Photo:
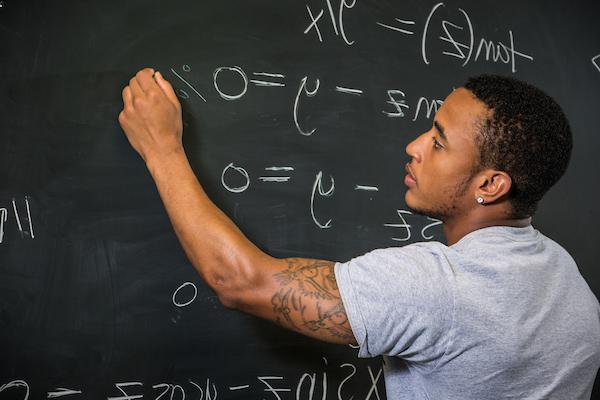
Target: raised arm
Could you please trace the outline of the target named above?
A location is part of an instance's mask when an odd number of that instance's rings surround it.
[[[315,338],[330,342],[347,344],[356,342],[349,324],[336,282],[333,262],[313,259],[278,259],[267,255],[250,242],[227,216],[211,202],[194,174],[183,149],[182,136],[181,106],[171,86],[162,76],[151,69],[144,69],[137,73],[123,90],[124,109],[119,116],[119,121],[131,145],[143,158],[155,182],[176,233],[189,259],[203,279],[216,293],[223,304],[278,323],[285,327]]]

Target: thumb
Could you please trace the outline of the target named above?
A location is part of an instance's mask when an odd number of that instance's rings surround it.
[[[172,86],[162,75],[158,70],[154,75],[156,82],[159,86],[168,99],[178,107],[181,105],[174,91]]]

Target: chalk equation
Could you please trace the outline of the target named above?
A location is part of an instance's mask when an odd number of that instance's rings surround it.
[[[333,218],[328,218],[318,217],[317,206],[318,201],[323,198],[329,198],[333,196],[335,192],[335,178],[330,175],[324,177],[323,171],[318,171],[315,176],[310,192],[309,210],[313,222],[319,229],[330,229],[333,225]],[[237,165],[232,162],[224,167],[221,174],[221,184],[227,191],[237,194],[244,192],[250,188],[252,178],[245,168]],[[268,166],[264,168],[265,173],[258,176],[257,180],[261,182],[265,182],[282,184],[290,182],[296,167],[290,166]],[[397,223],[387,223],[382,226],[402,229],[404,234],[400,237],[392,237],[392,241],[409,241],[413,236],[412,231],[414,227],[406,221],[404,216],[407,215],[413,216],[412,212],[404,210],[397,210],[397,215],[401,221]],[[430,240],[435,236],[427,233],[431,228],[441,224],[441,221],[431,218],[427,218],[431,223],[421,229],[420,239],[426,240]],[[367,185],[363,183],[353,185],[353,190],[360,192],[379,192],[379,186]]]
[[[219,66],[212,73],[212,85],[219,98],[228,101],[240,100],[247,95],[251,85],[255,87],[270,88],[287,88],[286,74],[278,72],[253,72],[249,75],[241,66]],[[380,97],[382,104],[381,115],[390,118],[403,118],[410,114],[411,121],[414,122],[420,119],[431,119],[443,103],[441,99],[432,99],[421,96],[414,103],[410,104],[404,91],[393,87],[375,95]],[[360,97],[367,94],[368,90],[355,86],[342,85],[338,82],[323,89],[321,78],[311,78],[304,76],[299,82],[291,112],[294,126],[298,134],[305,136],[312,136],[319,128],[302,126],[301,105],[309,99],[316,96],[320,91],[327,90],[346,96]],[[188,99],[194,95],[204,102],[208,102],[207,98],[194,86],[189,77],[184,75],[191,72],[192,68],[188,64],[184,64],[179,71],[174,68],[170,68],[171,73],[183,84],[184,88],[176,87],[175,90],[179,98]],[[229,84],[229,90],[223,89],[222,80],[226,80]],[[230,88],[234,83],[238,87],[234,90]]]
[[[107,400],[134,400],[146,398],[156,400],[184,400],[188,398],[199,400],[214,400],[243,395],[245,399],[268,400],[325,400],[329,399],[342,400],[360,399],[369,400],[380,400],[383,394],[382,383],[382,367],[373,368],[369,365],[361,368],[355,364],[347,362],[331,366],[327,358],[322,357],[323,364],[319,371],[302,372],[299,378],[290,378],[280,375],[259,375],[233,385],[220,385],[210,378],[197,379],[188,379],[184,383],[162,382],[149,384],[139,381],[116,382],[112,392],[105,394]],[[18,379],[0,385],[0,400],[4,395],[25,400],[29,399],[31,388],[25,380]],[[75,388],[57,387],[46,391],[46,399],[62,398],[82,399],[90,397],[84,388]],[[366,375],[369,383],[360,387],[366,391],[359,398],[357,393],[349,393],[348,387],[354,379],[366,380],[359,375]],[[343,378],[338,382],[332,382],[330,377],[332,373]]]
[[[12,216],[15,222],[16,229],[21,239],[34,239],[35,237],[34,227],[31,214],[30,197],[26,195],[23,200],[19,201],[15,198],[12,199],[8,207],[0,207],[0,245],[5,241],[5,230],[10,216]]]
[[[516,49],[514,33],[509,29],[505,41],[494,41],[484,37],[476,37],[472,20],[467,11],[461,8],[457,8],[461,19],[446,19],[441,15],[445,5],[442,1],[434,5],[420,26],[415,19],[409,19],[405,16],[384,21],[374,21],[374,25],[392,32],[396,35],[410,37],[419,37],[422,61],[426,64],[430,64],[430,45],[432,40],[441,40],[447,47],[441,55],[459,60],[462,68],[471,62],[484,61],[494,63],[501,63],[509,65],[512,73],[517,72],[517,60],[523,60],[534,61],[533,56]],[[355,8],[356,0],[349,2],[345,0],[340,0],[336,8],[330,0],[325,0],[330,22],[324,16],[325,8],[315,13],[307,3],[306,7],[309,24],[303,32],[306,35],[313,33],[320,43],[324,41],[321,29],[325,24],[331,25],[335,36],[341,37],[346,45],[351,46],[357,41],[348,39],[348,35],[344,26],[344,11]],[[435,29],[436,25],[442,32],[441,36],[435,36]]]

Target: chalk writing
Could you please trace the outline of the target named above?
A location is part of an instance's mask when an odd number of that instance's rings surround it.
[[[250,385],[248,384],[243,385],[233,386],[229,387],[229,390],[232,391],[242,390],[250,388]]]
[[[6,229],[9,218],[10,211],[11,211],[15,222],[15,225],[21,239],[29,238],[30,239],[35,239],[35,234],[32,216],[31,213],[30,196],[25,196],[23,202],[18,202],[16,198],[12,198],[10,206],[10,210],[5,207],[0,208],[0,245],[5,241]]]
[[[12,381],[7,383],[0,386],[0,393],[8,389],[15,388],[19,388],[21,387],[25,389],[25,393],[23,397],[23,400],[28,400],[30,392],[30,389],[28,383],[23,380],[14,380]]]
[[[315,208],[314,204],[315,200],[315,195],[318,189],[318,195],[325,197],[329,197],[333,195],[335,188],[335,182],[333,177],[331,175],[330,178],[331,185],[328,190],[324,190],[322,180],[322,171],[319,171],[316,176],[313,186],[311,195],[310,208],[311,214],[313,221],[319,228],[324,229],[330,228],[332,225],[332,218],[323,224],[316,219],[315,212]]]
[[[402,222],[400,223],[385,223],[384,225],[385,227],[402,228],[406,230],[405,236],[399,238],[397,237],[393,237],[392,240],[397,241],[406,241],[410,240],[411,236],[411,232],[410,228],[413,226],[407,223],[403,215],[404,214],[413,214],[409,211],[403,210],[397,210],[397,214]]]
[[[404,117],[405,115],[402,108],[409,108],[408,104],[406,104],[405,95],[403,91],[395,89],[391,89],[386,91],[389,99],[386,103],[387,103],[395,107],[395,111],[391,112],[383,110],[382,111],[385,115],[392,118],[395,117]],[[403,98],[396,98],[401,96]]]
[[[213,81],[214,87],[218,94],[224,99],[230,101],[239,99],[245,95],[247,91],[248,87],[248,78],[243,69],[237,66],[231,67],[220,67],[215,69],[213,73]],[[223,71],[230,71],[236,73],[241,77],[242,81],[242,85],[241,89],[239,93],[233,94],[228,94],[221,90],[218,84],[218,80],[219,74]]]
[[[130,387],[137,386],[143,386],[143,382],[123,382],[121,383],[115,383],[115,387],[121,392],[122,396],[108,397],[107,396],[107,400],[133,400],[143,398],[143,394],[128,394],[125,390]]]
[[[200,395],[197,400],[216,400],[218,396],[217,387],[214,382],[212,382],[210,378],[207,378],[205,382],[206,382],[204,390],[196,383],[191,380],[188,381],[199,391]]]
[[[298,112],[300,96],[304,93],[304,95],[308,97],[312,97],[318,92],[320,85],[320,80],[316,79],[315,83],[315,87],[312,91],[307,88],[307,75],[301,81],[295,100],[293,110],[294,121],[297,131],[301,134],[305,136],[310,136],[315,132],[317,128],[313,128],[312,130],[308,131],[303,130],[300,126],[298,119]]]
[[[256,397],[245,395],[248,399],[279,400],[289,399],[291,394],[295,400],[326,400],[331,397],[340,400],[351,400],[356,398],[357,393],[347,393],[350,381],[357,379],[370,382],[363,388],[366,392],[365,400],[374,399],[381,399],[380,394],[382,387],[381,377],[383,369],[379,366],[375,371],[369,364],[359,370],[356,365],[347,362],[332,366],[326,358],[322,356],[323,364],[319,371],[301,371],[298,376],[292,377],[276,374],[269,374],[259,375],[244,382],[223,387],[210,378],[194,379],[190,378],[180,383],[166,381],[150,384],[139,381],[119,382],[114,384],[115,393],[107,395],[106,400],[134,400],[146,397],[156,400],[184,400],[189,397],[198,400],[216,400],[226,393],[250,391],[263,393]],[[24,380],[14,380],[0,386],[0,393],[11,391],[11,398],[15,398],[16,391],[21,390],[23,394],[19,399],[28,400],[30,392],[30,385]],[[55,398],[83,394],[84,390],[58,387],[47,391],[47,398]],[[329,397],[330,379],[330,372],[341,379],[333,389],[334,396]],[[148,387],[152,389],[151,397],[144,389]]]
[[[337,91],[343,93],[354,95],[361,95],[363,94],[363,90],[350,88],[338,86],[336,86],[335,89]]]
[[[327,8],[333,29],[336,36],[341,36],[346,45],[350,45],[354,44],[354,41],[349,40],[344,27],[344,10],[353,8],[356,4],[356,0],[349,1],[345,0],[340,0],[338,9],[336,13],[330,0],[326,0]],[[317,35],[319,42],[323,42],[323,37],[318,23],[325,13],[323,9],[320,10],[315,17],[309,5],[307,3],[306,8],[310,21],[308,26],[303,32],[305,35],[314,29]]]
[[[5,208],[0,208],[0,245],[3,241],[4,235],[4,225],[7,220],[8,216],[8,210]]]
[[[229,163],[223,170],[221,177],[221,182],[223,186],[229,191],[235,193],[239,193],[243,192],[248,188],[250,184],[250,180],[249,176],[247,172],[244,168],[240,167],[236,167],[233,163]],[[235,171],[243,177],[246,182],[239,186],[231,186],[226,183],[225,176],[229,170]]]
[[[322,42],[323,40],[318,24],[318,22],[325,12],[321,9],[319,13],[318,13],[316,17],[313,14],[311,9],[309,5],[307,4],[306,6],[309,17],[311,21],[309,25],[304,31],[303,33],[306,34],[312,29],[314,28],[317,34],[319,42]]]
[[[416,121],[420,115],[421,105],[425,105],[426,118],[428,119],[435,115],[443,103],[443,100],[430,100],[424,97],[420,97],[418,101],[414,116],[412,121]]]
[[[416,227],[405,218],[418,218],[426,224],[420,227],[420,239],[427,240],[432,240],[436,236],[432,229],[443,222],[433,218],[413,215],[412,211],[402,210],[396,210],[396,214],[400,221],[391,223],[383,223],[384,228],[394,228],[402,234],[392,236],[392,241],[405,242],[414,238],[413,231]],[[333,176],[329,176],[329,185],[325,184],[322,171],[318,171],[315,176],[310,193],[310,213],[313,223],[321,229],[330,229],[333,225],[333,217],[324,221],[317,217],[317,199],[322,198],[332,197],[335,191],[335,180]],[[234,193],[241,193],[248,189],[251,178],[249,173],[242,167],[229,163],[224,169],[221,176],[222,186],[228,191]],[[264,168],[270,174],[257,177],[260,182],[267,183],[288,184],[291,180],[289,173],[296,172],[296,168],[291,166],[269,166]],[[379,186],[360,184],[356,184],[352,186],[354,192],[366,192],[375,193],[380,191]],[[188,282],[177,289],[173,296],[173,303],[180,307],[188,306],[193,300],[182,301],[182,299],[176,300],[179,291],[192,284]],[[237,175],[237,179],[241,178],[243,183],[239,186],[235,186],[226,180],[233,180],[231,176],[225,178],[229,174]],[[281,172],[281,176],[274,175]],[[426,116],[429,117],[429,111]]]
[[[592,65],[593,64],[596,68],[600,73],[600,54],[599,54],[591,58]]]
[[[432,221],[434,221],[422,228],[421,233],[422,238],[426,240],[430,240],[433,239],[434,235],[433,234],[429,235],[428,236],[425,232],[430,229],[434,227],[442,224],[443,222],[437,219],[431,217],[427,217],[427,220]]]
[[[258,178],[260,181],[267,182],[272,182],[281,183],[288,182],[291,178],[291,176],[261,176]],[[266,167],[265,170],[268,171],[278,172],[282,171],[287,172],[292,171],[295,169],[292,167]]]
[[[406,210],[396,210],[397,215],[400,219],[400,223],[386,223],[382,225],[385,227],[402,229],[404,234],[399,237],[393,236],[391,240],[399,242],[404,242],[410,240],[412,237],[412,231],[413,225],[409,224],[405,218],[405,216],[414,216],[413,212]],[[433,228],[442,224],[442,221],[430,217],[426,217],[426,220],[431,222],[423,227],[420,232],[421,238],[425,240],[430,240],[434,238],[435,234],[427,234],[427,232]]]
[[[56,398],[73,395],[80,394],[84,393],[80,390],[77,390],[65,388],[56,388],[52,391],[48,391],[47,394],[47,398]]]
[[[277,88],[286,88],[286,83],[281,81],[287,76],[281,73],[265,72],[253,72],[252,75],[257,79],[248,79],[248,74],[239,66],[224,66],[216,68],[213,72],[213,85],[218,96],[228,101],[239,100],[246,95],[249,89],[249,82],[256,87]],[[317,131],[318,127],[307,128],[302,126],[300,114],[300,107],[302,99],[314,97],[321,90],[322,82],[320,78],[310,79],[306,75],[300,81],[293,105],[293,122],[297,132],[304,136],[310,136]],[[382,110],[382,114],[390,118],[403,118],[411,107],[408,102],[406,93],[399,89],[386,89],[387,99],[385,103],[389,105],[388,109]],[[412,105],[415,110],[412,120],[414,122],[421,118],[431,119],[442,104],[443,100],[420,97],[416,100],[416,105]],[[240,82],[239,89],[234,92],[227,92],[219,85],[221,74],[228,73]],[[355,88],[334,84],[330,87],[338,93],[360,97],[368,92],[364,89]],[[187,80],[183,79],[175,70],[171,69],[174,74],[185,84],[191,87],[197,95],[206,101]],[[177,87],[176,91],[179,97],[189,100],[189,93],[185,90]],[[279,178],[269,179],[259,179],[263,181],[282,182],[285,180]],[[484,48],[488,49],[489,42],[483,41],[478,53]],[[191,71],[191,66],[183,65],[182,71]],[[496,57],[494,53],[488,56],[487,53],[496,51],[492,49],[486,52],[486,57]],[[450,22],[445,26],[451,26]]]
[[[445,19],[440,19],[440,27],[443,33],[436,38],[448,44],[449,48],[442,51],[442,55],[460,60],[463,68],[471,61],[484,61],[488,62],[510,64],[511,72],[516,73],[517,60],[523,59],[533,61],[532,56],[516,49],[514,34],[512,30],[508,30],[508,41],[505,43],[501,41],[493,41],[483,37],[479,38],[478,46],[475,50],[476,38],[470,16],[463,8],[457,8],[463,20],[459,22]],[[430,40],[435,39],[432,34],[433,20],[445,5],[442,1],[432,7],[425,21],[421,35],[421,51],[422,59],[425,64],[430,64],[428,45]],[[415,35],[415,21],[397,18],[393,19],[400,24],[390,24],[377,21],[376,25],[403,35]]]
[[[284,79],[286,75],[275,73],[257,72],[253,72],[253,75],[262,79],[250,79],[250,82],[257,86],[266,87],[285,87],[285,83],[281,82],[277,82],[272,80],[266,80],[267,78]]]
[[[187,391],[182,385],[170,383],[160,383],[151,386],[154,389],[158,389],[159,393],[155,400],[165,399],[172,400],[185,400]],[[207,379],[204,389],[194,381],[190,380],[187,382],[191,385],[199,392],[199,395],[194,397],[195,399],[202,400],[215,400],[217,397],[217,390],[215,384],[209,379]]]
[[[351,369],[351,373],[344,378],[340,383],[338,387],[337,394],[337,399],[339,400],[343,400],[342,395],[342,388],[347,381],[349,380],[356,374],[357,370],[356,366],[352,364],[349,363],[345,363],[340,366],[340,368],[349,368]],[[351,396],[349,400],[353,399],[352,398]]]
[[[368,370],[371,381],[370,389],[365,399],[366,400],[370,399],[373,394],[375,394],[376,398],[379,400],[381,400],[378,389],[378,385],[377,385],[382,373],[382,369],[380,369],[374,377],[373,372],[370,366],[367,366]]]
[[[355,188],[355,190],[359,190],[366,191],[375,192],[379,190],[378,187],[374,186],[362,185],[356,185]]]
[[[265,388],[263,389],[265,393],[266,392],[272,393],[277,400],[282,400],[279,392],[291,392],[292,389],[287,387],[283,388],[284,387],[274,387],[271,381],[280,381],[285,378],[282,376],[260,376],[256,378],[264,384]]]
[[[196,299],[198,292],[196,285],[191,282],[185,282],[177,288],[174,292],[172,296],[172,301],[175,306],[180,307],[184,307],[192,303]],[[178,300],[178,297],[183,297],[183,295],[178,294],[185,288],[192,288],[192,296],[189,296],[189,300],[183,301]]]
[[[380,22],[376,22],[376,24],[385,28],[393,30],[400,33],[408,35],[412,35],[414,34],[414,30],[409,30],[409,28],[411,28],[415,25],[415,21],[409,20],[404,20],[397,18],[395,18],[395,20],[403,25],[407,25],[406,27],[402,28],[395,26],[384,24]]]
[[[171,67],[171,72],[181,81],[187,86],[200,98],[205,102],[206,102],[206,100],[204,96],[200,94],[198,90],[179,74],[172,68]],[[177,89],[177,93],[179,97],[186,99],[190,98],[189,94],[184,90],[182,89]],[[190,72],[192,68],[188,65],[183,65],[182,69],[183,69],[184,72]]]

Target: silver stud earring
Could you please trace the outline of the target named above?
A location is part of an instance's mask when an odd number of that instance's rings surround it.
[[[484,204],[484,200],[483,197],[477,197],[477,202],[482,205]]]

